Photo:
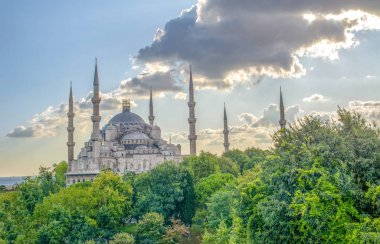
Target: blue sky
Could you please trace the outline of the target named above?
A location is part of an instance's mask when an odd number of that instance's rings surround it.
[[[0,128],[0,176],[36,174],[40,164],[49,165],[66,159],[65,113],[57,111],[60,105],[67,103],[69,81],[73,80],[74,95],[78,104],[84,104],[92,84],[95,55],[98,59],[102,91],[114,107],[103,112],[103,126],[113,114],[118,113],[117,101],[128,96],[138,105],[132,109],[146,120],[148,111],[144,89],[153,82],[155,90],[155,110],[158,125],[162,128],[164,137],[172,136],[173,142],[183,144],[184,154],[188,151],[186,138],[187,128],[187,106],[184,97],[187,87],[188,64],[193,64],[195,76],[199,141],[200,149],[217,153],[222,151],[221,137],[223,102],[227,103],[233,148],[244,148],[249,146],[270,147],[270,136],[277,128],[277,108],[279,85],[283,87],[289,122],[310,113],[333,117],[338,105],[361,112],[372,121],[380,120],[380,75],[379,71],[380,41],[380,7],[367,0],[359,4],[348,1],[346,6],[334,6],[326,9],[309,4],[308,8],[289,11],[284,4],[284,13],[303,19],[298,14],[313,13],[320,22],[318,32],[311,28],[316,21],[295,28],[307,29],[304,35],[276,29],[276,17],[255,19],[258,15],[271,16],[271,8],[258,10],[244,1],[236,1],[232,7],[228,1],[207,0],[191,10],[181,13],[184,9],[190,9],[197,1],[142,0],[136,1],[54,1],[0,1],[0,108],[3,117]],[[89,110],[76,111],[76,153],[89,137],[90,119],[85,120]],[[357,25],[355,32],[338,20],[331,21],[326,14],[337,16],[350,9],[361,9],[366,21]],[[301,48],[320,43],[324,39],[332,40],[330,44],[338,56],[333,58],[334,52],[326,52],[326,47],[310,50],[305,54],[298,54]],[[10,136],[19,125],[36,130],[34,136]],[[43,132],[37,130],[38,124],[53,118],[51,124],[44,124]],[[347,32],[354,33],[354,44],[341,34]],[[157,72],[163,76],[162,81],[151,79]],[[167,83],[172,79],[182,89],[176,90],[172,83]],[[346,19],[358,20],[357,15],[351,13]],[[298,62],[303,71],[292,71],[291,67],[299,67]],[[131,80],[138,76],[138,85]],[[156,34],[159,27],[164,35]],[[221,56],[216,63],[213,56]],[[132,59],[139,68],[133,68]],[[320,5],[329,5],[327,0]],[[139,50],[146,47],[145,53]],[[271,36],[273,29],[277,34]]]
[[[134,55],[142,47],[150,44],[158,27],[164,25],[167,20],[178,16],[181,10],[192,5],[194,1],[169,1],[140,0],[107,2],[94,0],[96,1],[62,1],[58,2],[44,1],[0,1],[0,55],[0,88],[3,93],[1,97],[1,109],[6,119],[0,129],[0,134],[4,135],[16,124],[21,124],[32,117],[36,113],[43,110],[50,105],[66,101],[68,95],[64,92],[57,92],[66,90],[70,79],[75,83],[75,92],[77,96],[85,96],[91,88],[92,73],[95,55],[99,57],[103,80],[102,89],[109,90],[117,87],[119,81],[126,78],[126,73],[130,70],[131,64],[129,57]]]

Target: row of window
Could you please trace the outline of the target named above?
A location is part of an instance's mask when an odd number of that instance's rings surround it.
[[[119,153],[115,155],[119,157],[121,156],[122,157],[129,155],[136,154],[148,154],[159,153],[159,150],[155,149],[141,149],[139,150],[126,150],[125,153]],[[109,153],[104,153],[104,156],[110,156],[113,154]]]
[[[87,181],[86,180],[84,177],[81,181],[81,179],[74,179],[72,180],[72,184],[83,182]],[[91,178],[90,181],[93,182],[93,178]]]
[[[152,140],[142,139],[137,139],[133,140],[122,140],[121,143],[124,144],[147,144],[152,142]]]

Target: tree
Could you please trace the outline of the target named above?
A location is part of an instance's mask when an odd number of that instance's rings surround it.
[[[274,149],[265,157],[264,161],[259,161],[238,180],[239,203],[235,206],[232,230],[232,239],[241,240],[245,238],[254,243],[269,242],[283,243],[304,242],[343,242],[364,240],[376,240],[376,229],[373,225],[376,221],[376,212],[368,199],[372,199],[369,189],[375,189],[378,179],[376,172],[378,162],[379,142],[378,131],[364,122],[360,116],[344,111],[338,111],[339,122],[322,120],[317,117],[307,117],[279,132],[274,135]],[[241,233],[248,233],[245,237]]]
[[[133,236],[127,233],[117,233],[110,242],[110,244],[134,244],[135,242],[135,240]]]
[[[224,221],[227,227],[230,228],[232,225],[232,211],[233,203],[234,199],[233,192],[229,191],[225,191],[221,190],[213,194],[209,200],[208,199],[207,208],[207,214],[208,226],[214,229],[218,227],[221,221]]]
[[[162,243],[168,244],[171,243],[181,243],[189,237],[190,233],[189,228],[184,225],[180,220],[176,219],[171,219],[171,225],[170,227],[166,229],[166,232],[163,238]]]
[[[226,244],[230,243],[230,230],[227,226],[224,220],[222,220],[219,225],[215,233],[211,233],[207,231],[205,233],[202,240],[202,243],[207,244],[212,244],[216,243],[221,244]]]
[[[193,186],[192,177],[188,170],[173,163],[169,162],[165,162],[150,171],[137,176],[134,182],[134,188],[136,195],[136,200],[134,206],[134,215],[137,219],[148,212],[156,212],[163,215],[166,223],[169,223],[171,217],[180,218],[185,224],[191,224],[191,220],[194,214],[194,207],[195,196]]]
[[[66,186],[66,177],[65,175],[67,171],[68,166],[67,162],[63,161],[61,162],[53,165],[54,178],[55,178],[57,185],[58,185],[62,188]]]
[[[234,176],[230,174],[212,174],[207,177],[202,179],[197,183],[195,187],[195,191],[197,199],[197,202],[199,206],[205,206],[207,201],[212,194],[223,188],[229,184],[234,184],[235,180]]]
[[[228,158],[239,165],[239,170],[241,175],[242,174],[244,170],[246,164],[248,163],[249,159],[247,155],[242,151],[237,149],[234,149],[224,153],[223,156]]]
[[[196,184],[199,180],[208,176],[211,174],[220,172],[220,169],[218,164],[218,160],[217,156],[210,153],[207,153],[202,151],[199,156],[194,156],[187,158],[185,158],[181,164],[189,170],[193,177],[194,181]]]
[[[240,169],[238,164],[234,161],[229,158],[225,157],[221,157],[217,159],[217,163],[220,169],[220,172],[223,173],[231,174],[237,177],[240,175]]]
[[[137,229],[137,239],[141,244],[142,242],[149,243],[156,243],[161,240],[162,236],[163,235],[165,230],[164,223],[164,218],[161,214],[153,212],[149,212],[151,213],[146,213],[140,221],[139,221]]]
[[[264,161],[267,155],[269,155],[269,151],[263,150],[258,148],[250,147],[252,148],[247,148],[244,152],[248,157],[249,158],[247,163],[244,166],[243,170],[247,170],[251,169],[257,164]]]
[[[36,226],[41,226],[38,231],[38,238],[41,240],[49,240],[49,238],[55,238],[52,240],[67,240],[70,242],[81,241],[83,242],[90,239],[109,240],[113,235],[117,233],[117,230],[131,214],[132,206],[132,187],[127,183],[122,181],[121,176],[110,171],[106,171],[99,174],[93,183],[83,184],[76,184],[68,188],[63,189],[59,192],[44,199],[42,203],[37,205],[33,215]]]

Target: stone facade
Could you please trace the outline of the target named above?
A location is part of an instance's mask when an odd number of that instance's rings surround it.
[[[71,112],[68,113],[69,124],[68,129],[69,144],[67,144],[69,153],[68,163],[69,165],[66,175],[66,181],[67,185],[85,181],[92,181],[101,170],[106,169],[110,169],[115,172],[123,173],[127,171],[138,173],[148,171],[164,161],[171,161],[178,162],[182,161],[181,150],[181,146],[171,144],[161,138],[161,130],[159,126],[153,124],[153,103],[151,94],[149,124],[148,124],[138,115],[131,111],[129,100],[123,101],[123,107],[122,112],[116,115],[101,129],[99,129],[100,116],[99,105],[101,100],[99,94],[99,82],[97,68],[96,64],[94,81],[93,114],[92,118],[93,126],[91,137],[80,151],[77,159],[72,159],[73,149],[73,131],[72,92],[70,88],[69,108]]]

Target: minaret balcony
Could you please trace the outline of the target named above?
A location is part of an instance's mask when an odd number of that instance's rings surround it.
[[[94,122],[100,122],[101,120],[101,116],[92,116],[91,118],[92,122],[96,123]]]
[[[99,97],[92,97],[92,99],[91,100],[93,104],[99,104],[101,102],[101,98]]]
[[[195,123],[197,119],[195,118],[188,118],[188,122],[191,123]]]
[[[67,146],[70,147],[71,147],[75,146],[75,142],[67,142]]]
[[[191,140],[197,140],[197,135],[188,135],[188,139]]]
[[[195,107],[196,103],[197,102],[188,102],[188,105],[191,109],[191,107]]]

